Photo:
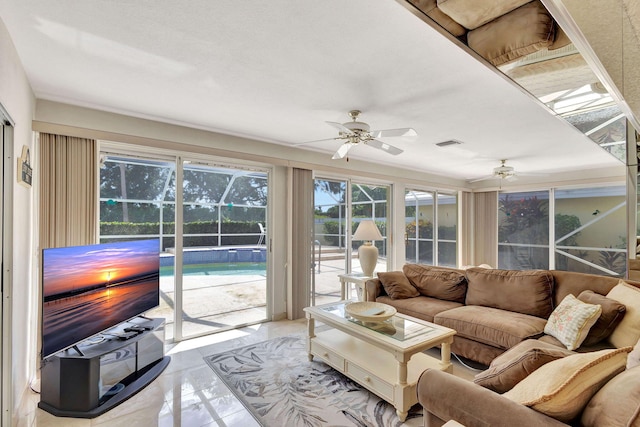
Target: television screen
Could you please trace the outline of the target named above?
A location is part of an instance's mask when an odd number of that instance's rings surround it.
[[[159,240],[155,239],[70,247],[43,249],[42,260],[43,310],[42,321],[43,347],[42,354],[43,358],[70,347],[92,336],[143,313],[159,305]]]

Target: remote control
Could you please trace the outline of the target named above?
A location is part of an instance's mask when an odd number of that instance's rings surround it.
[[[136,332],[126,332],[121,334],[120,333],[117,337],[121,340],[127,340],[134,337],[138,335],[138,333]]]

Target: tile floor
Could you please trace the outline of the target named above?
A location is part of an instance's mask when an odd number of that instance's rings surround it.
[[[208,355],[277,337],[306,331],[306,322],[303,320],[270,322],[167,345],[166,353],[173,359],[165,371],[151,384],[127,401],[95,419],[58,418],[38,408],[39,395],[35,393],[30,394],[23,405],[17,427],[78,427],[101,426],[152,427],[203,427],[207,426],[249,427],[259,425],[234,395],[204,362],[203,357]],[[453,374],[471,379],[475,373],[455,363]],[[411,420],[403,425],[408,427],[421,425],[421,420]]]

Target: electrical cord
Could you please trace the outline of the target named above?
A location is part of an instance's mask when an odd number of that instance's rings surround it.
[[[453,353],[451,353],[455,358],[458,362],[466,368],[473,371],[477,372],[481,372],[485,370],[487,368],[475,368],[464,362],[457,354]]]

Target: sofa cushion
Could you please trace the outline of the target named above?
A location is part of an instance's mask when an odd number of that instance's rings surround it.
[[[462,304],[456,302],[448,301],[422,296],[405,299],[395,299],[395,300],[388,296],[381,296],[375,299],[376,301],[390,305],[396,308],[398,312],[430,322],[434,322],[434,316],[441,312],[462,306]]]
[[[464,274],[458,271],[445,269],[433,268],[426,268],[423,266],[415,264],[407,264],[403,266],[403,271],[409,280],[418,291],[422,295],[449,301],[464,303],[467,287],[466,278]]]
[[[555,337],[569,350],[574,350],[580,346],[587,336],[591,328],[596,322],[600,316],[602,311],[601,305],[597,304],[589,304],[579,300],[574,296],[570,294],[554,309],[548,320],[544,330],[545,333]]]
[[[418,290],[413,286],[402,272],[398,271],[393,271],[391,272],[378,272],[377,275],[381,282],[386,293],[393,299],[401,299],[415,297],[419,295]]]
[[[616,376],[606,383],[593,397],[587,405],[581,417],[581,425],[585,427],[620,426],[636,426],[640,425],[640,368],[635,368],[621,373]]]
[[[529,338],[536,338],[542,335],[546,321],[538,317],[489,307],[473,306],[462,306],[436,314],[433,322],[456,330],[458,336],[470,339],[503,349],[508,349]]]
[[[503,15],[532,0],[504,0],[500,1],[490,0],[437,0],[438,8],[457,22],[469,29],[474,29]]]
[[[547,10],[539,1],[535,0],[511,12],[467,33],[468,46],[496,67],[513,61],[551,45],[555,38],[555,23]]]
[[[627,355],[631,347],[626,348],[576,354],[550,362],[539,368],[507,392],[503,396],[566,423],[578,416],[591,398],[602,386],[624,369]]]
[[[602,308],[602,313],[596,322],[591,328],[587,336],[582,345],[587,346],[594,345],[609,337],[613,331],[621,321],[626,311],[625,305],[619,302],[594,292],[590,290],[586,290],[578,295],[578,299],[589,304],[599,304]]]
[[[471,268],[466,271],[467,285],[466,304],[492,307],[545,318],[549,316],[553,310],[553,277],[548,271],[534,270],[519,271],[515,270],[494,270],[478,268]]]
[[[438,8],[436,0],[410,0],[408,1],[423,12],[430,18],[454,36],[459,37],[466,33],[466,29],[461,25],[443,12],[442,10]]]
[[[609,338],[610,343],[618,348],[635,345],[640,338],[640,289],[630,285],[621,280],[607,295],[607,297],[626,305],[626,312],[622,320],[613,331]]]
[[[504,393],[510,389],[537,369],[547,363],[564,357],[574,353],[568,350],[536,340],[529,339],[518,344],[493,360],[488,369],[475,376],[474,381],[477,384],[490,389],[498,393]]]

